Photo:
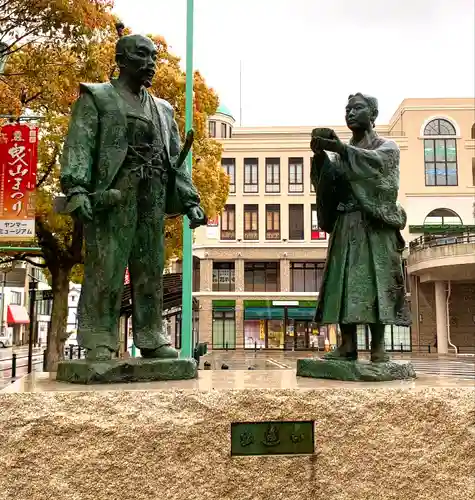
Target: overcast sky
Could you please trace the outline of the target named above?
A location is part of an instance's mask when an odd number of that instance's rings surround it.
[[[242,126],[271,125],[343,124],[344,107],[349,93],[360,92],[376,95],[380,104],[380,123],[386,123],[399,104],[405,97],[473,97],[475,93],[475,30],[475,0],[195,0],[195,25],[194,66],[202,72],[208,83],[218,92],[221,102],[229,107],[239,123],[239,65],[242,60]],[[125,24],[138,33],[154,33],[163,35],[175,53],[185,61],[186,45],[186,0],[115,0],[116,10]]]

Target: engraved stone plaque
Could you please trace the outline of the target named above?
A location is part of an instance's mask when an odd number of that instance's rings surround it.
[[[231,456],[286,455],[310,455],[315,453],[314,437],[315,421],[264,421],[260,422],[236,422],[231,424]]]

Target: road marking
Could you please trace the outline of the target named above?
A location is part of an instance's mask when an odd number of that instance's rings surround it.
[[[285,364],[277,361],[271,358],[266,358],[266,361],[274,365],[284,369],[289,369],[292,367],[290,366]]]

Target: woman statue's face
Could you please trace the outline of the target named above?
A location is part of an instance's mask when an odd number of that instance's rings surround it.
[[[345,117],[348,128],[353,131],[353,130],[366,129],[370,128],[372,124],[372,113],[370,108],[365,100],[359,96],[355,96],[349,100],[346,109],[346,113]]]

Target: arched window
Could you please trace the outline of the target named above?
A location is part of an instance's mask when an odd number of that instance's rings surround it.
[[[426,186],[455,186],[458,184],[457,166],[457,146],[455,137],[451,137],[456,135],[456,130],[453,124],[449,121],[445,119],[435,119],[428,122],[424,129],[424,150],[425,176]]]
[[[439,208],[430,212],[426,217],[424,221],[424,225],[437,226],[463,225],[462,221],[459,215],[455,212],[449,209],[445,208]]]
[[[475,122],[472,126],[471,131],[471,139],[475,139]]]

